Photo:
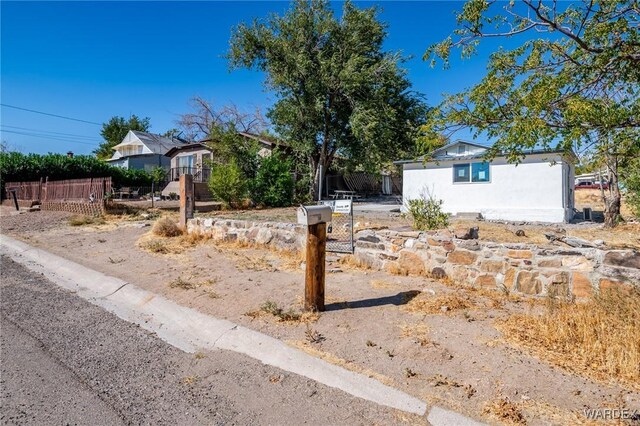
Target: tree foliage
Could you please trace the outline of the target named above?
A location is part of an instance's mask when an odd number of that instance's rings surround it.
[[[321,164],[326,171],[337,155],[350,158],[350,164],[373,170],[399,157],[413,154],[419,126],[426,110],[419,96],[413,92],[405,70],[400,67],[404,59],[397,53],[383,52],[382,45],[386,35],[385,25],[377,20],[377,8],[359,9],[348,1],[344,4],[340,20],[335,17],[328,0],[296,0],[283,16],[273,15],[263,20],[257,20],[250,24],[241,23],[233,32],[228,57],[231,68],[253,68],[267,73],[266,86],[276,93],[277,99],[268,116],[281,136],[306,156],[316,187],[318,182],[318,168]]]
[[[247,194],[247,180],[243,173],[241,168],[236,161],[233,159],[226,163],[218,163],[213,165],[208,185],[215,200],[224,202],[227,207],[232,206],[236,206],[246,198]]]
[[[251,194],[253,199],[256,203],[271,207],[283,207],[291,205],[294,187],[294,183],[291,173],[292,166],[291,161],[285,158],[282,154],[277,151],[273,151],[270,155],[262,158],[255,178],[253,181]]]
[[[481,39],[493,37],[510,37],[525,33],[537,35],[511,50],[501,49],[491,55],[486,74],[479,83],[464,92],[448,96],[429,116],[428,127],[434,132],[451,132],[463,127],[473,128],[476,135],[484,133],[496,141],[490,155],[504,153],[510,161],[520,161],[528,149],[537,148],[588,151],[600,157],[609,170],[611,182],[609,195],[605,199],[607,225],[613,225],[619,214],[620,196],[617,179],[619,161],[638,152],[638,130],[640,126],[640,8],[637,0],[564,2],[556,1],[528,0],[506,3],[493,0],[470,0],[465,3],[457,18],[459,26],[450,37],[426,50],[425,59],[443,60],[446,67],[452,49],[459,48],[464,59],[474,54]]]
[[[122,142],[129,130],[148,131],[150,127],[150,118],[147,117],[142,119],[135,115],[132,115],[128,120],[123,117],[116,116],[112,117],[109,121],[103,124],[100,134],[104,140],[94,152],[95,155],[100,159],[109,159],[113,154],[113,147]]]

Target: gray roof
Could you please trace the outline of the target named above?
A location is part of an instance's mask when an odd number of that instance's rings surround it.
[[[170,138],[166,137],[156,134],[145,132],[140,131],[132,130],[136,137],[138,137],[149,149],[155,153],[160,154],[164,154],[172,148],[181,146],[185,145],[185,143],[175,138]]]

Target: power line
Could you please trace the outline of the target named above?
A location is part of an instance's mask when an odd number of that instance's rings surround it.
[[[50,116],[58,118],[70,120],[80,122],[97,125],[102,125],[101,123],[93,122],[85,120],[64,116],[45,112],[24,108],[6,104],[0,102],[0,106],[30,112]]]
[[[93,143],[79,141],[75,140],[71,140],[67,138],[61,137],[41,135],[27,132],[5,130],[0,131],[4,133],[9,133],[28,136],[42,138],[52,140],[62,141],[71,143],[88,145],[95,146],[99,145],[99,142]]]
[[[13,126],[2,124],[0,124],[1,127],[26,131],[38,132],[44,135],[50,134],[55,135],[59,135],[76,139],[83,139],[93,141],[97,140],[92,136],[80,135],[53,131],[28,128],[21,127],[17,126]]]

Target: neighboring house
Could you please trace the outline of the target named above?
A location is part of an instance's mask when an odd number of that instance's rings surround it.
[[[167,196],[171,193],[179,193],[179,177],[184,174],[191,174],[196,185],[196,199],[209,199],[211,196],[206,185],[209,179],[211,170],[210,163],[213,159],[211,150],[207,145],[215,142],[208,139],[199,142],[179,145],[172,148],[165,153],[165,156],[168,160],[170,164],[169,183],[162,191],[162,196]],[[257,141],[259,145],[258,155],[262,157],[268,156],[277,147],[284,147],[280,141],[254,134],[245,132],[238,132],[241,136]]]
[[[171,149],[185,145],[184,141],[174,138],[170,138],[155,134],[140,131],[130,130],[126,135],[121,143],[113,147],[114,151],[113,156],[107,161],[109,164],[127,169],[139,169],[149,171],[157,167],[162,167],[168,170],[170,166],[170,160],[164,155]]]
[[[575,156],[556,151],[530,150],[518,165],[507,162],[505,156],[498,156],[488,163],[482,158],[487,150],[487,146],[461,141],[456,141],[432,152],[426,160],[424,158],[395,162],[403,165],[403,199],[405,206],[408,200],[430,194],[436,199],[443,200],[442,208],[445,212],[453,214],[468,213],[480,213],[485,219],[493,220],[563,222],[571,220],[574,212],[574,170]]]

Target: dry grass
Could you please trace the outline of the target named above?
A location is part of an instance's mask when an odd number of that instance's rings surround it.
[[[152,229],[152,234],[162,237],[175,237],[179,236],[183,234],[183,232],[174,221],[167,217],[162,217],[155,222]]]
[[[203,281],[198,282],[187,279],[183,279],[182,277],[178,277],[170,282],[169,285],[170,288],[180,288],[184,290],[189,290],[196,289],[202,287],[208,287],[214,284],[215,282],[214,280],[210,279]]]
[[[262,304],[258,310],[254,311],[250,311],[244,314],[254,319],[264,315],[268,315],[276,318],[278,322],[294,325],[299,324],[309,324],[317,322],[320,316],[317,312],[301,312],[297,311],[292,308],[285,310],[282,308],[275,302],[268,300]]]
[[[330,363],[344,368],[348,370],[362,374],[374,379],[386,385],[392,386],[396,383],[392,379],[388,377],[368,369],[360,367],[352,362],[336,356],[328,352],[323,351],[311,346],[307,341],[286,341],[286,343],[303,351],[311,355]]]
[[[102,225],[106,223],[104,217],[100,216],[79,215],[75,215],[69,218],[68,222],[70,226],[76,226],[97,225]]]
[[[372,268],[368,265],[360,260],[352,254],[348,254],[339,258],[338,262],[344,269],[365,270],[371,270]]]
[[[610,291],[596,297],[590,301],[579,304],[552,301],[542,313],[517,314],[497,323],[497,327],[504,333],[506,340],[526,348],[543,359],[571,371],[605,382],[616,381],[640,390],[640,292],[636,289],[628,292]]]
[[[526,425],[526,421],[517,404],[513,403],[507,398],[498,398],[487,403],[484,409],[484,413],[489,415],[508,425]]]
[[[399,286],[396,284],[392,283],[388,281],[378,279],[370,280],[370,284],[372,288],[377,289],[397,289]]]
[[[422,346],[426,346],[430,343],[428,337],[430,330],[428,325],[424,323],[405,323],[400,326],[401,330],[401,337],[406,338],[414,339]]]
[[[462,291],[460,292],[451,292],[438,295],[434,295],[426,293],[421,293],[410,301],[404,306],[404,310],[414,313],[427,314],[434,314],[451,313],[457,311],[469,309],[475,307],[475,302],[468,293]]]

